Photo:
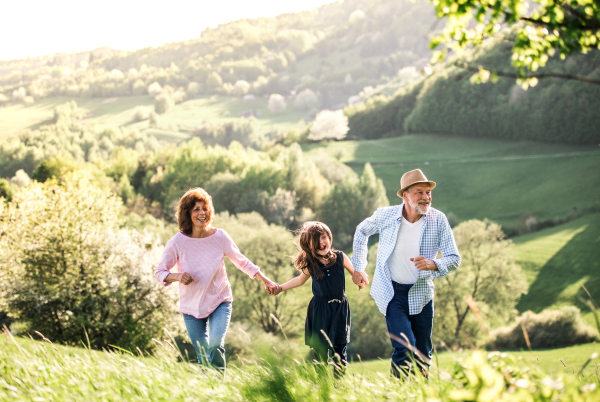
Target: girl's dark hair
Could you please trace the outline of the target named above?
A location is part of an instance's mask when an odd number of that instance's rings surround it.
[[[303,226],[296,232],[299,237],[299,243],[297,247],[298,251],[293,260],[294,266],[303,273],[308,274],[315,279],[320,279],[324,277],[324,272],[320,265],[317,252],[320,246],[320,239],[321,235],[326,234],[332,243],[332,235],[328,226],[321,222],[310,221],[303,224]],[[332,247],[326,256],[322,256],[326,261],[325,267],[329,267],[335,263],[337,257]]]
[[[205,207],[208,209],[206,216],[207,226],[211,224],[214,213],[214,208],[211,196],[203,189],[198,187],[187,191],[179,201],[177,212],[177,217],[179,229],[188,236],[192,234],[192,229],[193,225],[191,217],[191,212],[195,206],[196,202],[204,202]]]

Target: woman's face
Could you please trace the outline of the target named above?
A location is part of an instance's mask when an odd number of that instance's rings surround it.
[[[327,256],[331,249],[331,242],[329,236],[325,233],[324,233],[320,235],[318,248],[317,249],[317,254],[321,256]]]
[[[210,210],[206,207],[204,202],[199,201],[195,203],[195,205],[190,213],[192,222],[195,226],[202,229],[206,229],[210,216]]]

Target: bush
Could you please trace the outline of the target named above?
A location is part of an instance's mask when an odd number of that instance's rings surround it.
[[[310,89],[305,89],[298,94],[294,102],[294,106],[299,109],[304,110],[310,110],[318,107],[319,103],[318,97],[315,92]]]
[[[284,97],[282,95],[276,94],[271,94],[268,101],[268,108],[274,113],[278,113],[286,109],[287,104]]]
[[[38,331],[54,341],[75,346],[88,337],[93,348],[105,348],[112,344],[127,349],[152,349],[151,339],[158,336],[173,312],[174,301],[155,280],[153,273],[163,251],[156,237],[118,229],[120,202],[93,184],[89,176],[81,173],[67,174],[60,183],[56,180],[33,184],[13,196],[13,201],[1,211],[0,226],[4,235],[0,240],[0,274],[5,285],[2,290],[12,316],[27,324],[31,331]],[[44,216],[44,219],[31,219],[32,216]]]
[[[597,331],[585,324],[581,317],[579,308],[572,306],[566,306],[555,310],[546,310],[538,314],[531,311],[527,311],[517,318],[515,322],[509,326],[498,328],[491,332],[488,342],[488,347],[495,349],[526,349],[528,346],[524,337],[522,324],[526,329],[532,348],[554,348],[599,341],[600,337]]]
[[[164,90],[160,94],[155,97],[155,102],[154,109],[157,114],[163,114],[167,112],[173,108],[175,104],[174,96],[171,92]]]
[[[138,106],[134,109],[133,113],[133,117],[134,121],[138,122],[149,119],[150,114],[150,110],[146,107],[142,106]]]
[[[9,202],[12,200],[13,191],[12,190],[10,183],[5,179],[0,179],[0,197],[4,198],[4,201]]]
[[[162,91],[162,86],[157,82],[153,82],[153,83],[149,85],[147,91],[150,96],[155,96],[159,95]]]

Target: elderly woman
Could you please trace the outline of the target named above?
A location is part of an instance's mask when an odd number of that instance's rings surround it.
[[[224,342],[231,316],[233,299],[231,287],[225,270],[224,257],[228,257],[236,267],[252,278],[259,278],[265,285],[265,290],[275,286],[266,276],[262,274],[259,267],[255,265],[242,254],[229,235],[223,230],[211,226],[214,210],[211,196],[200,187],[187,191],[179,202],[177,213],[178,224],[180,231],[167,242],[162,259],[155,273],[157,280],[167,286],[174,282],[179,282],[180,311],[183,315],[184,320],[189,336],[197,354],[199,364],[208,364],[224,372],[226,366]],[[176,265],[177,273],[169,272]]]

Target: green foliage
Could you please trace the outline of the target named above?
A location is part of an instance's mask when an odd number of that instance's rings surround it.
[[[194,129],[193,135],[198,137],[204,142],[210,145],[220,145],[226,147],[230,145],[232,141],[236,141],[245,147],[250,146],[259,150],[266,140],[264,132],[261,132],[258,122],[254,116],[247,118],[242,118],[222,123],[206,121]]]
[[[234,216],[225,212],[215,216],[215,226],[224,229],[231,236],[242,253],[262,269],[265,275],[277,283],[284,283],[293,277],[296,273],[292,266],[291,256],[296,252],[292,234],[285,227],[269,224],[256,212]],[[281,332],[281,326],[271,318],[271,314],[275,315],[286,332],[298,331],[303,318],[300,306],[305,305],[309,300],[302,301],[300,297],[286,292],[275,297],[269,297],[265,290],[262,282],[258,280],[253,280],[236,268],[231,263],[227,262],[229,276],[236,302],[232,318],[235,321],[250,323],[260,327],[264,331],[268,333],[277,334]]]
[[[53,157],[49,159],[42,161],[35,169],[32,174],[31,178],[39,182],[44,182],[50,179],[55,178],[60,179],[67,173],[77,170],[81,167],[78,163],[67,157]]]
[[[514,263],[515,259],[510,240],[504,240],[504,234],[499,225],[487,221],[469,220],[460,224],[453,230],[456,242],[462,258],[459,270],[436,280],[435,299],[436,318],[434,325],[433,337],[437,343],[444,343],[451,347],[470,346],[482,337],[480,325],[490,325],[495,326],[505,322],[510,316],[521,295],[526,292],[527,286],[524,275],[520,267]],[[478,311],[473,311],[472,306],[467,300],[468,296],[473,299]],[[477,314],[485,320],[478,324],[476,318]]]
[[[584,323],[580,315],[580,310],[574,306],[566,306],[556,310],[545,310],[539,314],[527,311],[517,318],[515,322],[510,325],[498,328],[491,332],[487,342],[489,347],[497,349],[525,349],[529,346],[536,349],[545,348],[550,348],[595,342],[600,340],[598,332]],[[526,330],[530,345],[527,345],[522,327]]]
[[[375,176],[373,169],[368,162],[364,167],[362,176],[357,180],[349,176],[343,183],[334,185],[330,193],[323,203],[318,212],[318,219],[328,224],[334,234],[333,243],[337,248],[344,248],[350,245],[356,228],[360,222],[369,216],[379,207],[390,205],[386,195],[385,188],[382,181]]]
[[[117,230],[120,203],[118,199],[94,185],[93,179],[83,172],[64,175],[61,184],[54,179],[41,183],[35,182],[15,195],[9,204],[1,210],[0,271],[4,284],[2,299],[11,315],[28,326],[30,331],[39,331],[57,342],[74,345],[86,338],[93,348],[103,348],[113,345],[129,349],[152,349],[151,339],[157,336],[172,314],[173,301],[154,280],[153,269],[163,250],[155,236]]]
[[[12,200],[13,192],[9,181],[5,179],[0,179],[0,197],[2,197],[3,198],[5,202],[9,202]]]
[[[431,0],[435,6],[438,18],[448,18],[443,33],[432,40],[431,47],[435,48],[443,42],[456,50],[476,46],[481,46],[485,39],[502,35],[511,35],[514,42],[512,49],[512,63],[521,76],[525,76],[526,70],[533,72],[546,65],[548,59],[558,53],[563,60],[566,55],[576,52],[586,53],[595,48],[600,49],[600,7],[597,2],[589,0],[572,0],[565,2],[558,2],[543,0],[537,0],[533,3],[522,0],[503,0],[496,2],[477,0],[460,1],[454,0]],[[531,78],[520,80],[525,84],[535,86],[537,79]],[[502,33],[502,26],[509,28]],[[533,5],[533,10],[528,9]]]

